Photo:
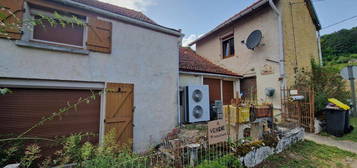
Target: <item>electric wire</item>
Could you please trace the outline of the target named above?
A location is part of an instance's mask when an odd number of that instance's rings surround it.
[[[355,18],[357,18],[357,15],[350,17],[342,20],[335,23],[322,28],[320,29],[326,29],[334,26],[349,20],[351,20]]]

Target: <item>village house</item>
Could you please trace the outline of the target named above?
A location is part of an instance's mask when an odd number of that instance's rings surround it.
[[[161,26],[140,12],[93,0],[1,0],[0,4],[12,10],[20,20],[36,18],[40,15],[52,16],[55,11],[64,16],[70,17],[75,16],[88,25],[85,26],[73,25],[63,27],[59,25],[52,27],[46,22],[42,25],[9,31],[7,37],[0,40],[1,59],[0,64],[0,86],[11,89],[13,93],[0,97],[0,135],[20,133],[39,121],[42,117],[47,116],[63,107],[76,102],[94,93],[106,91],[88,104],[83,103],[63,116],[62,120],[57,119],[35,129],[28,135],[46,137],[63,136],[81,132],[91,132],[99,135],[96,141],[101,141],[105,133],[113,129],[117,130],[119,143],[126,143],[132,140],[134,150],[140,152],[149,149],[150,145],[159,143],[164,136],[177,125],[178,104],[179,62],[179,45],[182,34],[177,30]],[[15,22],[13,16],[8,14],[10,19],[6,22]]]
[[[311,68],[310,63],[313,58],[317,63],[321,61],[318,30],[322,29],[313,6],[310,0],[259,0],[253,4],[222,23],[190,44],[196,46],[196,53],[213,63],[235,73],[243,76],[243,79],[235,81],[235,94],[244,99],[256,99],[259,104],[264,103],[272,103],[276,114],[281,111],[281,88],[292,87],[295,82],[295,77],[299,70],[303,69],[308,70]],[[210,95],[215,90],[220,90],[220,84],[216,88],[210,88]],[[257,44],[252,48],[246,46],[256,43]],[[252,33],[252,39],[248,38]],[[214,85],[210,85],[210,87],[215,87]]]

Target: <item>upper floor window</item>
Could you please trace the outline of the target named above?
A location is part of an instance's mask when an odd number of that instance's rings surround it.
[[[233,36],[229,36],[229,37],[222,40],[222,47],[223,51],[222,52],[223,54],[223,58],[227,58],[235,55],[234,39],[234,37]]]
[[[87,54],[91,51],[110,54],[112,51],[112,29],[114,20],[105,17],[101,17],[94,13],[89,12],[85,10],[58,4],[50,1],[25,0],[0,0],[0,4],[6,9],[10,9],[12,11],[4,11],[0,10],[0,15],[3,15],[7,19],[3,21],[10,25],[16,25],[10,28],[5,27],[4,33],[0,33],[0,38],[5,38],[15,40],[19,40],[16,44],[22,47],[26,47],[55,50],[62,52],[70,52],[82,54]],[[17,25],[22,22],[22,26]]]
[[[34,26],[31,39],[33,41],[53,44],[73,47],[84,48],[85,43],[85,26],[78,25],[74,24],[70,25],[62,25],[59,23],[52,25],[47,21],[43,21],[43,23],[38,25]],[[31,15],[33,18],[40,19],[40,15],[47,15],[51,16],[52,14],[46,11],[42,11],[35,9],[31,9]],[[84,22],[86,17],[80,16],[75,16],[80,19]]]

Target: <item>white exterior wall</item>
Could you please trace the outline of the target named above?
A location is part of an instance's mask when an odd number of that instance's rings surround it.
[[[203,85],[203,77],[200,75],[192,75],[180,74],[179,85],[180,87],[184,87],[190,85]]]
[[[113,21],[112,44],[112,54],[105,54],[92,52],[88,55],[82,55],[34,49],[20,47],[15,45],[14,41],[0,39],[0,49],[1,53],[0,70],[0,77],[49,79],[62,80],[91,81],[96,81],[122,83],[132,83],[135,85],[134,90],[135,105],[136,109],[134,115],[134,150],[140,152],[145,150],[155,144],[160,142],[161,138],[174,128],[177,122],[177,108],[178,60],[178,37],[172,36],[136,26],[116,21]]]

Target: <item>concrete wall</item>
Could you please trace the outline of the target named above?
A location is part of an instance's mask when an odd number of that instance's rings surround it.
[[[192,75],[180,74],[179,79],[179,85],[180,87],[184,87],[190,85],[203,85],[203,76],[199,75]]]
[[[300,69],[311,70],[311,60],[314,59],[318,62],[319,60],[319,54],[317,38],[316,29],[308,9],[306,5],[303,0],[282,0],[278,2],[283,15],[282,19],[283,19],[284,42],[285,68],[287,80],[287,85],[292,86],[295,82],[295,78],[296,73],[295,69]]]
[[[98,81],[121,83],[131,83],[135,84],[134,96],[136,109],[134,115],[134,150],[139,152],[148,149],[152,145],[159,142],[165,134],[176,126],[177,120],[178,56],[178,38],[176,37],[117,21],[113,21],[112,49],[112,54],[104,54],[92,52],[88,55],[82,55],[19,47],[12,41],[0,39],[0,49],[1,53],[0,70],[0,77],[52,79],[59,80]]]
[[[257,94],[259,102],[272,102],[276,108],[280,108],[280,85],[278,80],[279,78],[279,44],[277,38],[277,22],[276,17],[273,12],[268,6],[267,8],[263,9],[249,17],[241,20],[237,23],[216,33],[197,43],[196,48],[198,54],[205,57],[211,61],[217,64],[244,76],[257,76]],[[235,49],[236,51],[235,56],[224,59],[222,57],[221,42],[220,37],[224,36],[231,33],[234,33],[235,43]],[[250,33],[257,29],[262,30],[263,38],[260,46],[253,51],[247,48],[241,41],[246,40]],[[274,97],[270,98],[266,97],[265,94],[264,89],[269,87],[275,88],[276,91]],[[267,75],[261,75],[265,65],[272,68],[272,73]]]

